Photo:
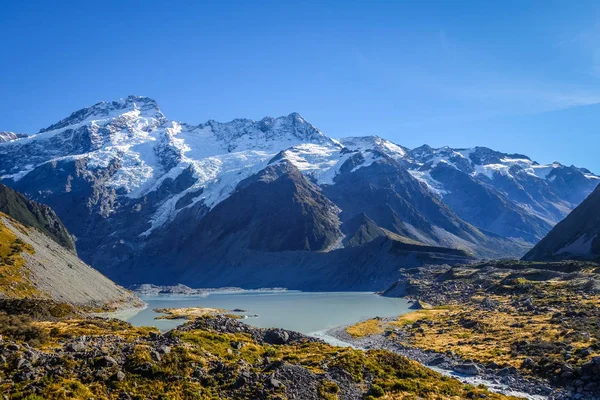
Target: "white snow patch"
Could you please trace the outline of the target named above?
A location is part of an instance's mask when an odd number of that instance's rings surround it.
[[[487,177],[491,180],[493,180],[495,174],[497,174],[506,176],[510,176],[509,167],[505,165],[501,164],[489,164],[485,165],[475,165],[474,167],[475,171],[475,175],[482,175]]]
[[[406,149],[380,137],[376,136],[364,136],[360,137],[349,137],[340,139],[340,143],[350,150],[355,151],[377,150],[395,159],[404,159],[407,157],[407,153]]]
[[[450,192],[446,190],[441,182],[437,181],[431,177],[430,171],[409,170],[408,172],[416,179],[426,185],[428,189],[440,199],[445,195],[449,194]]]
[[[597,234],[591,237],[585,234],[583,234],[575,240],[568,245],[561,249],[556,252],[555,255],[566,254],[585,256],[590,255],[592,251],[592,243],[597,236]]]

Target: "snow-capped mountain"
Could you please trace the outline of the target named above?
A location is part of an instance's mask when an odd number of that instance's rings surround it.
[[[291,264],[315,251],[313,265],[320,265],[323,253],[345,262],[359,250],[346,250],[382,239],[417,247],[419,252],[443,252],[448,257],[464,257],[465,252],[482,256],[521,255],[592,190],[599,178],[587,170],[558,165],[541,166],[524,156],[501,154],[488,149],[432,149],[426,146],[411,150],[375,136],[331,139],[297,114],[260,120],[238,119],[225,123],[211,121],[196,125],[169,120],[151,98],[132,96],[117,101],[96,103],[32,135],[7,135],[0,143],[0,180],[37,200],[51,205],[77,239],[78,252],[84,259],[114,278],[138,282],[138,267],[159,283],[179,276],[198,277],[190,269],[210,277],[208,269],[230,265],[276,265],[279,261],[266,254],[286,251]],[[460,249],[463,253],[449,253],[438,246]],[[219,280],[216,284],[236,282]]]
[[[525,155],[501,153],[484,147],[478,147],[467,149],[454,149],[447,147],[435,149],[425,145],[412,150],[409,155],[409,169],[411,174],[425,184],[445,202],[453,208],[461,218],[481,228],[503,236],[522,239],[530,243],[535,243],[545,235],[551,227],[561,220],[589,194],[600,181],[600,177],[583,168],[564,166],[557,162],[547,165],[537,163]]]

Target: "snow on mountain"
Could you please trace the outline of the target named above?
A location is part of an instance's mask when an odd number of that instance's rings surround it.
[[[340,173],[340,169],[348,159],[360,155],[360,160],[356,160],[357,164],[351,172],[370,165],[383,156],[388,156],[396,160],[402,160],[406,158],[409,150],[377,136],[366,136],[364,137],[349,137],[323,144],[303,144],[291,147],[282,153],[282,157],[293,163],[297,168],[320,185],[331,185],[335,183],[335,177]]]
[[[483,147],[460,149],[445,147],[435,149],[426,145],[410,150],[407,159],[409,172],[426,186],[443,201],[448,204],[465,220],[481,228],[503,236],[519,238],[533,244],[542,238],[554,224],[561,220],[587,196],[596,186],[600,177],[583,168],[565,166],[557,162],[550,164],[540,164],[521,154],[506,154]]]
[[[408,168],[414,177],[422,181],[435,193],[444,194],[443,183],[435,181],[431,176],[429,172],[440,163],[445,163],[487,184],[493,184],[494,179],[503,177],[514,179],[525,176],[550,181],[557,179],[553,173],[568,168],[557,162],[550,164],[540,164],[523,155],[502,153],[483,147],[479,147],[463,149],[456,149],[445,147],[435,149],[425,145],[411,150],[409,155],[412,165]],[[581,173],[587,179],[593,181],[599,180],[600,177],[585,169],[570,167]]]
[[[483,147],[464,149],[420,147],[411,150],[377,136],[351,137],[336,140],[328,137],[296,113],[277,118],[267,117],[261,120],[239,119],[224,123],[212,121],[197,125],[168,120],[155,101],[146,97],[130,96],[117,101],[102,102],[80,110],[31,136],[0,132],[0,179],[53,204],[56,209],[72,190],[79,190],[86,200],[84,212],[99,212],[103,218],[119,215],[140,219],[134,233],[127,231],[130,236],[147,236],[185,211],[194,210],[199,218],[234,193],[239,183],[281,159],[286,159],[313,182],[324,187],[337,184],[340,175],[355,172],[382,159],[393,160],[440,200],[448,202],[462,219],[480,228],[503,234],[505,225],[519,223],[520,228],[508,236],[533,240],[573,209],[595,186],[600,178],[589,171],[556,163],[541,165],[523,155],[502,153]],[[493,201],[497,206],[497,219],[485,218],[485,201]],[[464,174],[465,180],[449,172],[447,167]],[[483,196],[479,202],[473,198],[473,189]],[[81,226],[72,230],[80,234],[88,228]],[[530,233],[526,228],[532,224],[537,227]]]
[[[283,150],[296,145],[337,148],[341,147],[338,142],[326,136],[296,113],[277,118],[268,117],[261,120],[237,119],[227,123],[211,121],[196,126],[167,120],[154,100],[144,97],[130,96],[115,102],[102,102],[78,111],[32,136],[5,143],[0,148],[0,156],[4,155],[5,162],[0,162],[0,179],[18,181],[41,165],[60,160],[85,159],[91,168],[107,168],[116,162],[118,169],[104,185],[130,198],[138,198],[158,189],[165,180],[174,179],[189,168],[193,171],[196,184],[166,200],[152,218],[152,227],[146,233],[173,218],[177,201],[191,193],[199,193],[187,207],[201,200],[210,209],[230,195],[240,181],[263,169],[273,157]]]
[[[445,163],[455,168],[478,178],[493,180],[496,175],[512,177],[518,174],[524,174],[541,179],[549,179],[553,170],[565,168],[562,164],[555,162],[551,164],[540,164],[523,155],[502,153],[483,147],[479,147],[463,149],[454,149],[447,146],[435,149],[425,145],[411,150],[409,155],[414,164],[411,170],[416,177],[422,175],[422,172],[435,168],[440,163]],[[595,180],[600,178],[585,169],[579,169],[587,179]]]
[[[373,150],[378,151],[395,159],[398,160],[406,158],[410,150],[406,148],[393,143],[377,136],[366,136],[362,137],[349,137],[341,139],[340,142],[347,148],[353,151],[358,151]]]
[[[0,143],[2,143],[10,141],[27,137],[27,135],[25,134],[16,133],[12,132],[5,131],[1,131],[0,134]]]

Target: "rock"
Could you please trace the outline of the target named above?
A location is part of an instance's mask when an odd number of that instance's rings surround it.
[[[12,343],[6,346],[6,348],[7,350],[12,351],[17,351],[21,348],[20,347],[19,345],[15,343]]]
[[[565,373],[573,373],[574,370],[572,366],[568,364],[563,364],[561,367],[561,371]]]
[[[582,350],[581,349],[580,355],[583,357],[587,357],[593,354],[594,353],[592,349],[590,348],[586,348]]]
[[[154,340],[158,339],[161,335],[159,333],[155,332],[150,332],[149,334],[149,338],[152,340]]]
[[[32,366],[31,365],[24,357],[19,357],[15,359],[13,363],[13,368],[16,370],[25,369],[29,369],[27,368]]]
[[[124,372],[123,371],[119,371],[113,376],[113,380],[118,381],[123,381],[125,378],[126,377]]]
[[[78,342],[70,342],[72,343],[68,343],[65,347],[65,351],[70,352],[80,352],[84,350],[85,350],[86,347],[84,343]]]
[[[446,360],[444,356],[440,355],[439,355],[429,360],[429,362],[427,364],[432,366],[436,366],[441,364],[445,362]]]
[[[14,381],[17,382],[21,382],[30,381],[34,379],[35,378],[34,374],[30,371],[21,371],[14,376]]]
[[[410,309],[416,309],[414,310],[425,309],[432,309],[433,307],[429,304],[421,300],[416,300],[410,307]]]
[[[141,365],[137,366],[133,371],[135,373],[149,378],[153,376],[153,364],[149,362],[146,362]]]
[[[530,369],[535,367],[536,365],[535,361],[534,360],[530,358],[527,358],[523,360],[521,367],[524,368]]]
[[[247,384],[251,381],[251,377],[252,377],[249,371],[243,370],[239,375],[234,384],[235,387],[238,388],[243,386]]]
[[[274,378],[270,378],[268,382],[269,386],[275,389],[279,389],[283,387],[283,386],[282,382]]]
[[[112,367],[118,365],[117,361],[113,358],[109,356],[104,356],[102,357],[96,361],[96,365],[100,367]]]
[[[462,364],[455,364],[452,368],[453,371],[461,374],[468,375],[479,375],[481,371],[480,372],[480,368],[476,365],[471,363],[466,363]]]
[[[152,359],[157,362],[160,362],[162,358],[161,357],[160,353],[157,351],[151,351],[150,354]]]
[[[289,339],[289,335],[288,332],[280,329],[269,329],[266,333],[264,339],[265,342],[271,344],[279,344],[279,345],[288,343]]]

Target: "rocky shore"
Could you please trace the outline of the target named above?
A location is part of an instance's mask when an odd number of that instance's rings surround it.
[[[490,366],[464,359],[455,355],[426,350],[404,345],[391,339],[388,334],[377,334],[359,338],[355,338],[346,332],[347,327],[337,327],[328,331],[327,334],[356,348],[368,350],[373,349],[384,349],[406,357],[443,374],[453,377],[467,383],[476,385],[483,384],[491,390],[502,394],[533,399],[544,399],[549,398],[556,399],[569,398],[560,396],[552,386],[544,380],[525,377],[514,368],[507,367],[501,368]],[[380,320],[393,322],[394,318]]]
[[[489,387],[507,393],[514,391],[552,399],[600,399],[600,289],[599,268],[597,264],[581,262],[543,263],[506,261],[498,261],[471,265],[453,266],[427,266],[403,271],[402,278],[386,291],[382,295],[407,297],[414,300],[416,311],[396,318],[366,320],[350,327],[335,329],[330,334],[339,339],[363,348],[383,348],[406,356],[423,364],[470,381],[481,380]]]
[[[249,290],[238,287],[205,288],[191,288],[183,284],[171,285],[138,284],[130,286],[129,289],[139,295],[149,296],[166,295],[207,296],[212,293],[219,292],[253,292],[276,291],[285,291],[288,289],[282,288],[266,288]]]

